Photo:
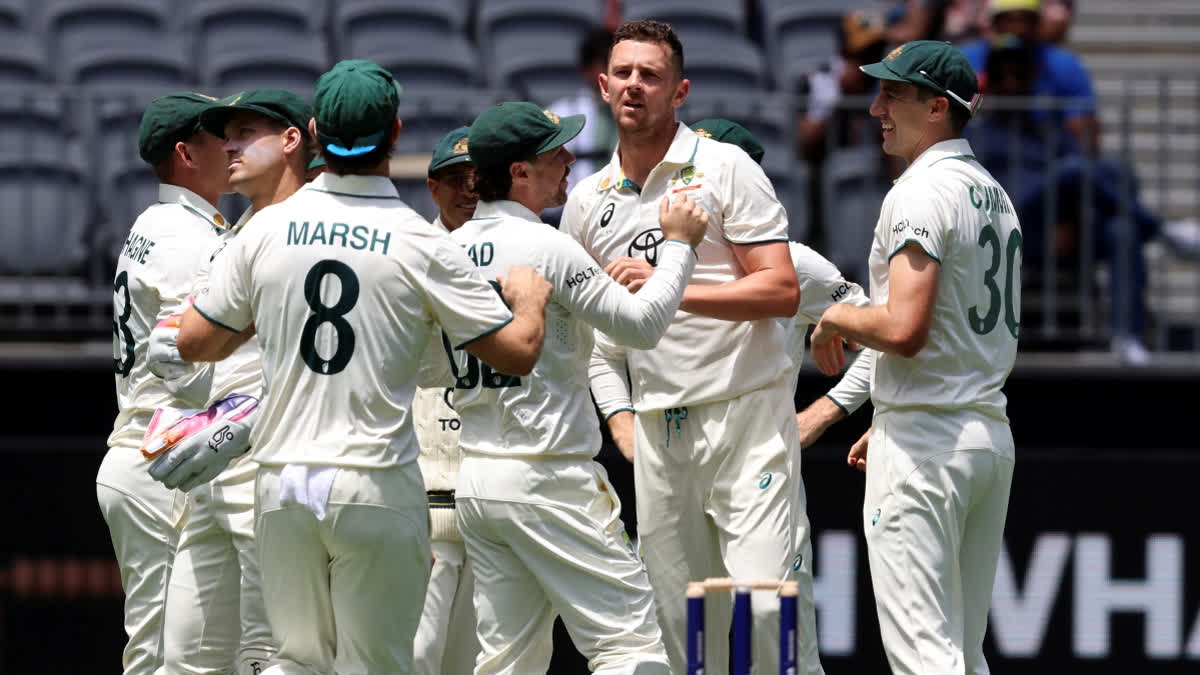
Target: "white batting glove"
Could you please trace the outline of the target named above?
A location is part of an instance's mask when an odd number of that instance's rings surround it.
[[[147,458],[156,457],[148,469],[151,477],[172,489],[177,488],[188,491],[213,479],[223,471],[231,461],[250,449],[250,434],[258,413],[258,400],[251,396],[235,394],[217,401],[208,409],[185,417],[164,430],[154,433],[148,432],[142,451]]]
[[[190,404],[201,405],[207,400],[211,386],[213,368],[209,364],[184,362],[180,357],[177,344],[181,314],[174,314],[159,322],[149,334],[146,360],[148,369],[155,375],[162,379],[165,386],[172,394]]]

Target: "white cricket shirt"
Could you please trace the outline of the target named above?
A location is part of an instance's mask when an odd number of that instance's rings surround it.
[[[305,464],[381,468],[405,465],[418,459],[410,409],[422,356],[437,322],[458,346],[478,338],[511,321],[511,314],[458,246],[403,203],[389,179],[381,176],[339,176],[326,172],[283,202],[262,210],[216,259],[207,294],[196,299],[196,308],[211,320],[239,332],[254,322],[260,342],[264,383],[263,412],[252,434],[253,459],[264,465]]]
[[[744,276],[730,245],[787,241],[787,216],[762,168],[739,147],[702,137],[680,122],[669,150],[640,187],[625,179],[620,169],[619,146],[608,165],[585,179],[571,192],[561,220],[561,229],[581,243],[602,268],[620,256],[642,258],[653,265],[661,261],[663,237],[658,221],[660,204],[665,196],[686,191],[709,215],[708,231],[696,251],[698,258],[691,284],[718,285]],[[791,368],[780,323],[772,318],[741,322],[725,321],[680,311],[656,349],[629,353],[629,362],[634,403],[640,412],[726,400],[763,387],[784,376]]]
[[[485,278],[492,279],[516,265],[533,266],[554,286],[546,312],[546,341],[531,375],[519,378],[500,374],[462,354],[455,354],[455,406],[462,418],[460,443],[465,451],[497,455],[594,457],[602,441],[589,393],[587,370],[593,344],[592,328],[603,331],[620,343],[651,349],[662,337],[676,311],[695,264],[695,254],[686,243],[671,240],[660,247],[657,270],[636,295],[611,279],[575,240],[545,224],[531,210],[513,201],[479,202],[473,218],[450,235],[479,266]]]
[[[872,304],[887,303],[889,260],[909,242],[915,242],[941,266],[928,343],[913,359],[879,352],[875,357],[871,386],[872,400],[878,414],[893,412],[969,412],[1006,423],[1006,398],[1001,390],[1015,360],[1020,313],[1021,229],[1009,197],[993,177],[973,157],[969,143],[961,138],[937,143],[920,155],[894,184],[883,203],[869,260]],[[983,442],[959,431],[948,429],[936,432],[956,436],[944,441],[957,448]],[[923,444],[939,442],[926,434]]]
[[[114,283],[113,332],[113,366],[119,412],[108,440],[108,446],[140,447],[147,427],[155,410],[160,407],[185,407],[167,389],[162,380],[148,370],[145,361],[149,334],[158,321],[183,310],[198,270],[218,241],[219,233],[226,223],[215,207],[190,190],[178,186],[163,184],[159,186],[159,203],[148,207],[135,221],[120,251]]]

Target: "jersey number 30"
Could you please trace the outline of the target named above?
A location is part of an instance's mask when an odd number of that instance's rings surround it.
[[[331,375],[339,373],[345,369],[353,354],[355,346],[355,336],[352,325],[344,317],[356,304],[360,290],[358,278],[352,269],[344,263],[336,260],[322,260],[314,265],[306,275],[304,283],[305,300],[313,313],[304,324],[299,345],[300,356],[308,367],[318,374]],[[316,339],[318,328],[325,323],[330,323],[336,334],[337,349],[330,358],[326,359],[317,352]],[[327,305],[322,301],[320,291],[322,282],[329,273],[336,276],[340,283],[340,295],[334,305]]]
[[[968,316],[971,327],[977,334],[986,335],[996,327],[1003,306],[1005,326],[1014,339],[1018,337],[1019,322],[1013,296],[1015,279],[1014,267],[1019,267],[1015,260],[1020,252],[1022,241],[1021,231],[1015,229],[1010,232],[1003,252],[1005,260],[1005,286],[1002,299],[1001,291],[996,281],[996,276],[1000,269],[1002,254],[999,235],[991,225],[986,225],[981,231],[978,241],[979,247],[991,247],[991,264],[984,274],[984,283],[990,297],[987,310],[981,317],[978,306],[971,307]]]

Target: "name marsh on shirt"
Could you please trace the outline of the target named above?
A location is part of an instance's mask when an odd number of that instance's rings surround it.
[[[376,245],[381,244],[381,254],[387,255],[391,232],[380,233],[378,229],[362,225],[351,225],[335,222],[326,227],[324,221],[318,221],[310,227],[310,221],[300,222],[290,221],[288,228],[287,246],[304,245],[322,245],[348,247],[357,250],[368,249],[372,252],[376,252]]]

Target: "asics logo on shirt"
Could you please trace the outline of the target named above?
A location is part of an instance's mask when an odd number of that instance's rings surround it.
[[[656,266],[659,247],[664,241],[663,232],[658,228],[653,228],[642,232],[635,236],[628,248],[628,257],[642,257],[652,266]]]

